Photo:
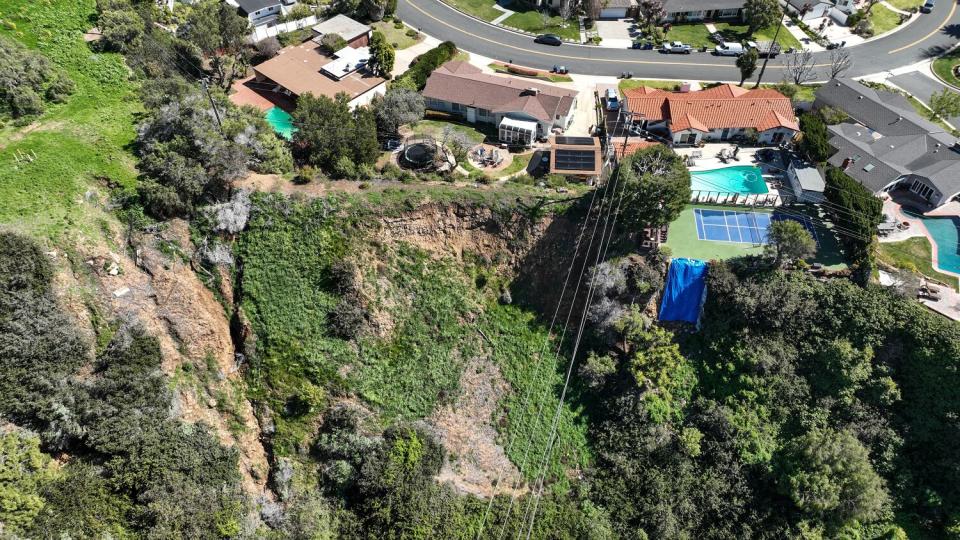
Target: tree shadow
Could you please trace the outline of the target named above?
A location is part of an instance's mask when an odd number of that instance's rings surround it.
[[[940,30],[945,35],[955,39],[960,39],[960,24],[950,24],[945,26]]]

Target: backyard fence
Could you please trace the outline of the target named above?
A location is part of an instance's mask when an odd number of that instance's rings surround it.
[[[258,26],[254,27],[254,31],[248,36],[249,43],[256,43],[269,37],[273,37],[283,33],[289,32],[316,25],[320,20],[314,15],[301,19],[271,26],[267,25]]]
[[[694,190],[691,195],[691,202],[703,204],[716,204],[736,206],[767,207],[774,207],[783,205],[784,201],[778,194],[752,194],[732,192],[706,191]]]

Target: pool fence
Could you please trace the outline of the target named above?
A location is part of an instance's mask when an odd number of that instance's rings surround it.
[[[714,204],[737,206],[764,207],[773,207],[782,206],[784,202],[780,195],[775,193],[758,194],[733,192],[709,191],[695,190],[691,192],[691,203]]]

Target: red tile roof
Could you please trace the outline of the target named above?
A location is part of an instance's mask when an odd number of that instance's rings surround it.
[[[669,121],[672,131],[696,130],[706,132],[712,129],[733,128],[752,128],[762,132],[773,128],[782,127],[798,131],[799,127],[789,98],[772,89],[747,89],[731,84],[726,84],[709,89],[686,93],[672,92],[640,87],[624,91],[628,111],[654,122]]]
[[[625,149],[623,142],[614,142],[610,143],[614,146],[618,158],[622,158],[631,155],[640,150],[646,148],[660,144],[659,142],[641,140],[643,141],[631,142],[627,142]]]

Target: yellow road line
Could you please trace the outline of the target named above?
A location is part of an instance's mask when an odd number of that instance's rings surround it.
[[[952,19],[957,7],[957,3],[955,0],[951,0],[951,11],[941,25],[936,28],[924,37],[904,46],[891,51],[887,54],[893,54],[914,46],[928,39],[935,34],[941,31],[944,26]]]
[[[410,6],[419,11],[428,17],[456,31],[487,42],[503,47],[542,56],[552,57],[562,59],[572,59],[599,62],[650,65],[681,66],[705,67],[729,69],[733,69],[734,66],[726,64],[671,62],[636,60],[624,60],[597,58],[556,54],[538,50],[528,49],[503,43],[466,31],[428,13],[412,2],[407,2]]]

